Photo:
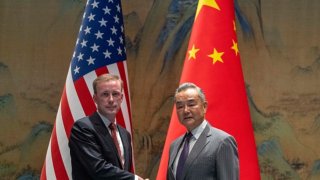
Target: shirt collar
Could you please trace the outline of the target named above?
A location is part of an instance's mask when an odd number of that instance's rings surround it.
[[[106,127],[109,128],[109,126],[111,123],[111,121],[107,118],[97,111],[97,112],[101,118]],[[117,124],[115,120],[114,124],[116,125]]]
[[[200,125],[191,131],[192,134],[195,139],[197,140],[205,128],[207,124],[207,122],[205,119]]]

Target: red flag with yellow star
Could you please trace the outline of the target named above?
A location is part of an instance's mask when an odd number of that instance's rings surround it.
[[[256,180],[260,179],[260,175],[253,129],[251,122],[247,98],[245,88],[236,36],[234,8],[233,0],[199,0],[195,18],[187,52],[181,77],[180,83],[189,82],[193,82],[204,90],[208,103],[208,109],[206,114],[206,118],[213,126],[223,130],[234,136],[238,144],[240,169],[240,179],[251,180]],[[168,131],[157,177],[158,180],[162,180],[166,179],[170,143],[179,136],[187,131],[179,122],[174,109]]]

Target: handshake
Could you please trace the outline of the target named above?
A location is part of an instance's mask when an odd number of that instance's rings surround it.
[[[138,176],[138,180],[149,180],[149,178],[147,178],[145,179]]]

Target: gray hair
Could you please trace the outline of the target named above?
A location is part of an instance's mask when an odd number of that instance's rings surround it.
[[[186,82],[182,84],[176,89],[174,97],[174,101],[176,101],[176,98],[177,94],[181,92],[191,88],[191,89],[195,89],[198,93],[199,97],[200,98],[202,102],[206,102],[206,98],[204,93],[202,89],[193,83],[187,82]]]

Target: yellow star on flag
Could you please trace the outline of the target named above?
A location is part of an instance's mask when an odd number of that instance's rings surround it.
[[[209,57],[213,59],[213,64],[214,64],[218,61],[222,63],[223,63],[223,61],[221,57],[224,53],[225,52],[218,52],[214,47],[214,50],[212,54],[208,55]]]
[[[236,56],[237,56],[239,52],[238,45],[234,40],[232,40],[233,42],[233,46],[230,48],[233,49],[235,52]]]
[[[191,50],[188,51],[189,55],[188,61],[189,60],[192,58],[192,59],[196,59],[196,53],[201,49],[196,49],[194,45],[193,45]]]
[[[199,0],[198,5],[198,7],[196,13],[196,17],[197,17],[200,11],[204,5],[214,8],[220,11],[220,8],[216,2],[216,0]]]

